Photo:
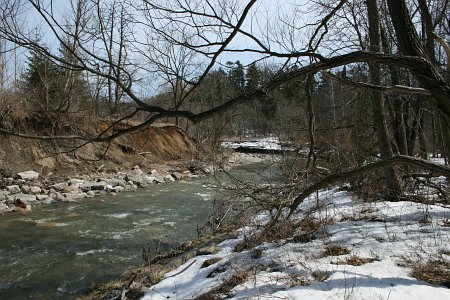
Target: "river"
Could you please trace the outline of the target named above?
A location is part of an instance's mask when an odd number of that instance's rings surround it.
[[[160,249],[165,251],[181,242],[197,237],[197,224],[202,224],[209,213],[213,211],[216,194],[214,177],[203,177],[201,178],[158,185],[132,192],[121,193],[116,196],[106,196],[87,199],[74,203],[59,203],[34,207],[32,213],[24,215],[19,213],[5,215],[0,217],[0,299],[72,299],[92,284],[106,282],[116,279],[128,268],[139,266],[143,247],[152,250]]]

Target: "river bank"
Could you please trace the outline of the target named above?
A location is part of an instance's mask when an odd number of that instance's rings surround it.
[[[130,170],[126,170],[110,173],[104,172],[100,169],[94,174],[79,174],[54,176],[50,178],[44,177],[36,171],[32,170],[17,173],[15,177],[0,179],[0,215],[13,212],[20,212],[24,213],[31,212],[33,206],[61,202],[75,202],[81,199],[99,197],[107,195],[113,195],[125,191],[134,191],[140,188],[145,188],[157,184],[161,184],[211,174],[222,169],[227,169],[234,166],[261,162],[265,159],[264,155],[247,154],[231,152],[220,158],[220,162],[216,161],[180,161],[169,164],[158,164],[149,169],[142,169],[137,165]]]

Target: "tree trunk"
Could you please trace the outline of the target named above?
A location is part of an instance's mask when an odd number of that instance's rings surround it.
[[[391,146],[389,133],[387,127],[386,122],[385,101],[383,93],[378,91],[372,91],[372,107],[373,119],[376,129],[381,159],[385,160],[393,156],[393,151]],[[380,22],[376,0],[366,0],[369,24],[370,50],[374,52],[380,52],[381,48]],[[384,167],[385,181],[389,196],[394,197],[399,196],[401,192],[399,181],[392,166]],[[372,84],[381,85],[380,65],[377,63],[369,63],[370,79]]]

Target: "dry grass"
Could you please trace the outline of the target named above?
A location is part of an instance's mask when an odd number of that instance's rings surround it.
[[[345,255],[350,253],[350,250],[342,246],[334,244],[330,244],[326,245],[323,253],[322,254],[323,257],[332,256],[336,256]]]
[[[311,275],[312,275],[314,279],[320,282],[322,282],[326,280],[330,277],[331,273],[326,271],[316,270],[317,271],[313,271]]]
[[[201,268],[205,268],[215,264],[223,259],[219,257],[214,257],[216,258],[207,259],[209,260],[204,261],[201,267]]]
[[[243,270],[245,271],[240,271],[236,273],[232,276],[223,282],[220,286],[197,297],[196,300],[209,300],[224,299],[224,297],[231,297],[231,290],[235,287],[245,282],[248,278],[250,276],[250,272],[247,270]]]
[[[347,258],[343,260],[338,260],[335,262],[331,262],[332,264],[341,265],[347,265],[360,266],[365,264],[375,262],[373,261],[378,261],[381,259],[375,258],[365,258],[353,255],[352,256]]]
[[[420,280],[422,280],[432,284],[441,285],[450,288],[450,262],[443,259],[437,260],[430,259],[425,263],[415,263],[411,275],[411,276]]]

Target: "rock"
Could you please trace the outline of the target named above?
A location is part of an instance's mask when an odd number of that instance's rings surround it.
[[[157,170],[153,169],[154,170],[151,170],[149,174],[154,175],[156,175],[158,173]]]
[[[85,194],[88,194],[86,195],[92,197],[96,195],[96,193],[95,192],[91,190],[92,191],[89,191]]]
[[[27,210],[31,210],[31,205],[27,202],[23,200],[19,199],[17,199],[14,201],[14,205],[17,207]]]
[[[75,179],[70,179],[68,182],[69,185],[80,185],[84,183],[86,181],[82,179],[78,179],[74,178]]]
[[[139,175],[127,174],[125,178],[125,180],[130,181],[134,183],[139,185],[143,183],[144,181],[142,177],[142,176]]]
[[[155,180],[153,180],[157,183],[164,183],[165,181],[163,177],[161,176],[155,176]]]
[[[66,198],[62,201],[75,202],[76,202],[76,200],[82,199],[87,197],[87,194],[85,193],[63,193],[63,196]]]
[[[116,196],[118,194],[114,192],[111,192],[110,195],[112,196]]]
[[[74,185],[69,185],[64,188],[63,191],[66,193],[74,193],[79,192],[79,184],[72,184]]]
[[[17,185],[12,185],[10,186],[6,186],[7,191],[11,194],[16,194],[21,192],[21,190],[19,186]]]
[[[18,200],[29,202],[33,202],[37,201],[35,195],[19,193],[20,194],[17,194],[13,195],[15,202]]]
[[[177,180],[181,180],[183,176],[181,173],[177,172],[173,172],[171,175],[173,178]]]
[[[9,208],[9,206],[4,203],[0,203],[0,214],[7,212]]]
[[[113,187],[109,190],[112,192],[119,193],[119,192],[123,192],[125,189],[124,187],[120,186],[117,186]]]
[[[62,183],[57,183],[50,186],[50,188],[52,188],[57,191],[61,191],[68,186],[67,182],[60,182]]]
[[[104,190],[107,184],[104,181],[100,182],[91,181],[87,181],[80,185],[80,189],[84,192],[86,192],[94,190]]]
[[[39,175],[39,173],[31,170],[32,171],[19,172],[16,177],[18,179],[29,180],[33,180],[38,179]]]
[[[164,178],[164,181],[168,182],[172,182],[176,180],[170,175],[166,175]]]
[[[39,194],[40,194],[42,190],[41,189],[40,187],[36,186],[32,186],[31,188],[30,186],[29,192],[34,195]]]
[[[5,190],[1,190],[0,193],[0,200],[7,199],[7,196],[10,195],[10,192]]]
[[[28,194],[30,191],[30,187],[27,185],[22,185],[20,188],[21,192],[25,194]]]
[[[153,176],[145,175],[144,174],[143,179],[146,183],[150,183],[150,184],[155,182],[155,177]]]
[[[45,201],[51,198],[47,195],[36,195],[36,199],[39,201]]]
[[[108,186],[109,185],[110,185],[114,187],[115,186],[120,186],[125,187],[126,183],[124,180],[120,179],[113,178],[111,179],[106,179],[104,180]]]

